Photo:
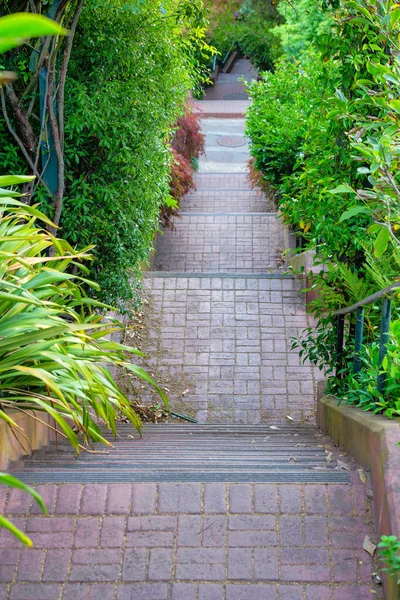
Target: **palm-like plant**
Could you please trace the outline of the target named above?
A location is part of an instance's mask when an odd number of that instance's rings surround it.
[[[136,376],[154,385],[167,405],[167,398],[143,369],[127,360],[127,353],[139,355],[139,351],[109,340],[104,336],[116,329],[117,325],[106,322],[100,311],[109,308],[86,295],[81,284],[94,285],[84,277],[87,268],[80,261],[91,258],[88,247],[77,253],[66,241],[54,237],[39,226],[38,222],[51,224],[48,218],[33,207],[26,206],[16,198],[17,194],[0,188],[0,417],[12,427],[18,427],[10,415],[10,410],[21,411],[40,421],[40,412],[47,412],[53,419],[62,435],[66,436],[77,452],[81,446],[78,436],[81,432],[83,442],[90,440],[108,443],[102,435],[98,420],[115,432],[116,417],[119,412],[129,419],[136,428],[140,429],[140,420],[133,410],[128,399],[113,380],[106,366],[110,364],[126,369]],[[25,181],[28,177],[0,177],[0,186]],[[68,273],[73,269],[80,274]]]

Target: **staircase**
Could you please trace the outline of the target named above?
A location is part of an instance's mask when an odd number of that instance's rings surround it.
[[[14,474],[28,483],[121,483],[144,482],[235,482],[316,483],[348,483],[348,472],[338,469],[336,460],[327,463],[323,436],[314,428],[293,425],[255,426],[208,424],[191,425],[157,424],[146,427],[141,440],[137,434],[133,436],[131,426],[119,425],[117,440],[106,434],[113,447],[110,451],[104,451],[104,446],[96,445],[97,454],[82,453],[77,460],[68,443],[52,444],[25,461],[23,470]]]

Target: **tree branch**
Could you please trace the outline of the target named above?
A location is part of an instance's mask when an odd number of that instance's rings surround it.
[[[26,160],[34,175],[39,176],[39,174],[26,149],[24,144],[15,131],[12,126],[8,115],[7,110],[3,88],[0,88],[0,91],[3,115],[8,129],[12,136],[13,136]]]
[[[7,84],[5,87],[5,92],[7,96],[9,102],[13,110],[14,115],[19,125],[20,130],[23,142],[28,153],[31,155],[34,153],[35,147],[35,136],[32,128],[28,118],[25,113],[19,105],[19,101],[11,84]]]
[[[74,37],[82,8],[83,0],[79,0],[75,10],[75,14],[71,25],[69,29],[69,35],[66,42],[66,46],[64,52],[62,65],[60,71],[58,97],[58,117],[60,140],[61,149],[64,150],[64,111],[65,85],[68,66],[71,54]]]

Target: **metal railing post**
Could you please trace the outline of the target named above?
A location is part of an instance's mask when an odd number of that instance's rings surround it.
[[[354,373],[358,373],[361,369],[361,353],[363,338],[364,316],[364,307],[362,306],[357,308],[356,314],[355,335],[354,365],[353,370]]]
[[[387,353],[386,345],[389,340],[390,329],[391,311],[391,298],[384,298],[382,308],[382,315],[380,335],[379,348],[379,367],[381,367],[384,359]],[[380,392],[384,392],[386,381],[386,373],[382,373],[378,375],[378,389]]]
[[[344,315],[338,315],[336,318],[336,378],[337,376],[340,380],[342,376],[340,372],[342,368],[343,358],[344,332],[344,325],[345,319]]]

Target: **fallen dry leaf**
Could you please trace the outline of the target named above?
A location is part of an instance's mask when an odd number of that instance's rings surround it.
[[[376,549],[376,545],[372,543],[368,535],[366,535],[364,539],[363,545],[363,549],[372,557],[374,556]]]
[[[366,475],[363,469],[361,468],[357,470],[359,477],[362,483],[365,484],[367,480],[366,477]]]

